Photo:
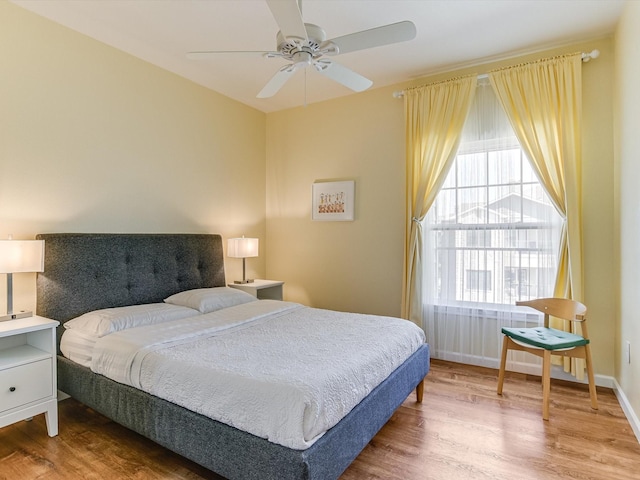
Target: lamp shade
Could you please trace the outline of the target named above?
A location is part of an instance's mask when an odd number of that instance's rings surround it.
[[[234,238],[228,239],[227,255],[230,257],[237,258],[258,257],[258,252],[259,240],[256,238],[248,238],[243,237],[239,238]]]
[[[11,273],[40,272],[44,272],[44,240],[0,240],[0,273]]]

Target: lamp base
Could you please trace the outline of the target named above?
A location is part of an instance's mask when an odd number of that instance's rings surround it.
[[[14,320],[18,319],[31,317],[33,316],[33,312],[29,311],[22,311],[15,313],[7,314],[0,316],[0,322],[5,321]]]
[[[255,281],[252,279],[241,280],[243,281],[236,280],[235,279],[234,284],[243,284],[252,283]]]

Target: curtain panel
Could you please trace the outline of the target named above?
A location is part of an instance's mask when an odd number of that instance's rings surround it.
[[[406,207],[405,232],[402,317],[411,320],[423,328],[423,298],[422,263],[423,241],[420,221],[425,217],[444,181],[457,151],[463,127],[474,96],[477,76],[476,74],[437,83],[409,89],[404,92],[406,123]]]
[[[509,119],[524,150],[527,154],[538,177],[564,221],[560,244],[558,272],[553,295],[583,302],[582,212],[581,207],[581,130],[582,64],[581,52],[493,71],[489,73],[489,79]],[[584,362],[572,360],[567,358],[564,368],[581,379],[584,374]],[[556,321],[554,327],[567,330],[569,326],[560,324]]]
[[[581,54],[577,53],[490,72],[489,77],[498,97],[510,120],[523,148],[527,153],[540,180],[565,222],[555,295],[579,301],[583,301],[581,186],[581,62]]]

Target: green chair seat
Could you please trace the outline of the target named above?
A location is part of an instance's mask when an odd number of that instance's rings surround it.
[[[587,345],[589,340],[575,334],[551,328],[540,327],[530,328],[510,328],[502,327],[502,333],[517,341],[547,350],[555,350],[572,348]]]

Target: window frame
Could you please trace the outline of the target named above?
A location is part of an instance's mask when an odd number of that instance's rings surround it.
[[[428,214],[423,222],[428,222],[438,211],[438,199],[443,193],[452,192],[455,199],[455,223],[436,223],[429,225],[428,229],[437,235],[451,233],[451,237],[441,243],[436,242],[434,256],[436,265],[435,280],[439,293],[444,289],[448,290],[446,305],[511,305],[511,301],[498,303],[486,301],[486,292],[500,289],[505,290],[501,298],[511,298],[506,292],[505,269],[510,268],[531,271],[531,266],[522,257],[527,256],[529,262],[532,256],[541,257],[558,254],[551,248],[542,246],[536,238],[530,240],[530,235],[521,232],[543,232],[547,229],[553,229],[555,225],[525,218],[524,201],[539,201],[534,198],[525,197],[525,190],[529,187],[540,190],[541,203],[546,207],[555,209],[549,200],[534,172],[524,152],[516,139],[505,142],[496,140],[484,143],[489,146],[484,149],[479,148],[480,142],[471,142],[459,150],[445,181],[432,208],[431,218]],[[470,292],[475,290],[468,288],[467,270],[487,270],[480,266],[458,265],[457,258],[445,260],[449,264],[455,263],[457,273],[444,275],[438,272],[443,261],[439,254],[448,250],[454,256],[461,252],[482,252],[486,257],[497,253],[517,255],[518,259],[515,264],[504,262],[497,267],[501,272],[491,271],[490,288],[484,290],[484,299],[479,295],[473,300],[458,292]],[[503,222],[489,222],[489,188],[503,187],[510,190],[514,190],[520,203],[518,218]],[[518,151],[519,177],[517,182],[490,183],[489,158],[491,154],[514,151]],[[469,210],[461,211],[460,192],[468,189],[484,189],[487,202],[484,207],[486,223],[465,223],[460,217]],[[458,156],[470,154],[484,156],[485,182],[481,185],[460,185],[460,178]],[[528,299],[539,295],[541,285],[536,284],[532,293],[530,283],[523,287],[518,280],[517,299]],[[456,234],[464,235],[466,239],[474,237],[483,240],[477,245],[460,244],[455,238]],[[507,239],[512,231],[511,243],[503,242],[499,246],[494,244],[491,237],[501,231]],[[536,267],[540,272],[547,273],[547,268]],[[457,288],[455,284],[461,284],[463,288]],[[544,273],[536,278],[545,278]],[[448,285],[443,284],[448,278]],[[451,291],[455,292],[452,299]],[[550,285],[546,283],[547,291]],[[491,297],[496,298],[497,293]],[[520,244],[524,240],[525,245]]]

